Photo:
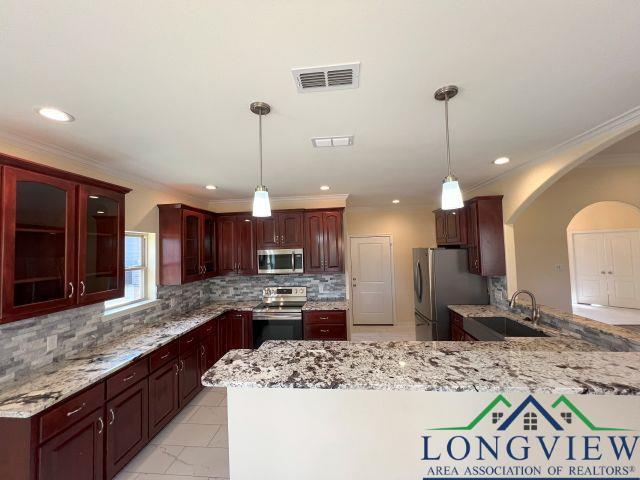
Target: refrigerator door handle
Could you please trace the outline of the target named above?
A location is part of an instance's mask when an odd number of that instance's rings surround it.
[[[419,302],[422,302],[423,293],[422,276],[422,271],[420,261],[417,261],[416,264],[414,274],[414,290],[417,298]]]

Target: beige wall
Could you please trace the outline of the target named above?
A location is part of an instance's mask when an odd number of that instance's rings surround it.
[[[607,168],[599,167],[577,168],[560,179],[537,198],[518,218],[514,224],[514,240],[517,268],[517,287],[533,290],[541,303],[571,312],[571,289],[567,240],[567,228],[573,217],[584,208],[596,202],[611,201],[623,202],[628,205],[640,207],[640,166],[612,166]],[[618,218],[628,218],[628,209],[624,206]],[[604,214],[605,206],[598,206],[595,211]],[[599,220],[599,225],[612,225],[608,220]],[[584,217],[580,216],[577,221],[582,222]]]
[[[349,268],[349,235],[365,235],[388,234],[392,236],[393,246],[392,250],[394,267],[393,278],[395,293],[394,301],[395,319],[395,325],[400,328],[413,327],[414,321],[412,250],[415,247],[432,247],[436,246],[434,217],[431,206],[403,206],[398,205],[387,207],[348,207],[346,211],[347,257],[347,268]]]
[[[338,208],[346,206],[348,195],[318,195],[316,196],[282,198],[274,197],[270,198],[271,210],[284,209],[301,209],[324,208]],[[209,209],[218,213],[252,211],[252,198],[248,198],[244,199],[216,201],[210,201],[208,205]]]
[[[625,203],[613,201],[605,201],[592,204],[577,213],[570,222],[567,228],[567,232],[621,229],[640,228],[640,210],[638,207]]]

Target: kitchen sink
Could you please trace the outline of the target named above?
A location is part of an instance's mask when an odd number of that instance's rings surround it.
[[[523,324],[507,317],[470,317],[464,319],[464,330],[479,340],[504,340],[505,337],[548,337],[548,335],[541,331]]]

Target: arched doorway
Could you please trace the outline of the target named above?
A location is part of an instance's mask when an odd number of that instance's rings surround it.
[[[602,201],[588,205],[575,214],[567,226],[567,241],[570,271],[572,306],[573,313],[611,324],[626,325],[640,325],[640,207],[619,201]]]

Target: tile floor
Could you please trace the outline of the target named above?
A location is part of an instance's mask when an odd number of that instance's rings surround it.
[[[150,444],[135,457],[114,480],[191,480],[195,478],[216,480],[229,478],[226,389],[222,388],[206,388],[152,440]]]
[[[573,304],[572,309],[574,314],[612,325],[640,325],[640,309],[624,308],[600,306],[581,304]]]

